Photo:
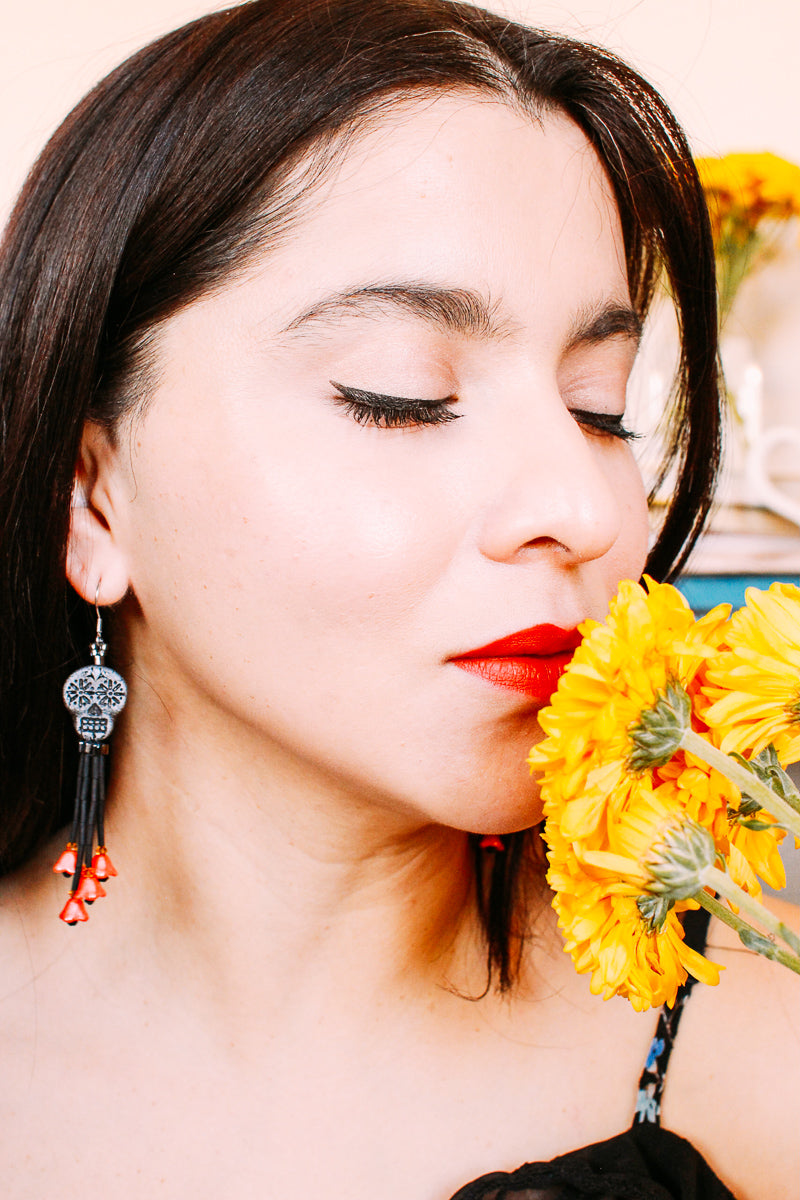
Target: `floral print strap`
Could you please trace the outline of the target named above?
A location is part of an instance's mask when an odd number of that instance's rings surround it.
[[[690,976],[678,990],[674,1006],[665,1005],[661,1008],[656,1029],[639,1083],[634,1119],[634,1123],[648,1123],[660,1125],[662,1097],[670,1055],[676,1038],[684,1006],[696,981],[694,977]],[[701,954],[705,946],[710,915],[705,909],[687,912],[683,919],[686,943]]]

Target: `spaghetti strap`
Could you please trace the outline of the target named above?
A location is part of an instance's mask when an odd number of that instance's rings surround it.
[[[597,1200],[698,1200],[736,1200],[691,1142],[660,1126],[661,1099],[669,1056],[675,1039],[683,1007],[696,981],[691,977],[679,989],[673,1009],[662,1008],[655,1035],[639,1085],[639,1097],[633,1122],[626,1131],[604,1141],[584,1146],[546,1162],[528,1162],[512,1172],[496,1171],[485,1174],[462,1187],[450,1200]],[[700,953],[705,947],[709,915],[704,909],[688,911],[683,918],[686,943]]]
[[[736,1200],[691,1142],[660,1126],[661,1098],[669,1056],[676,1036],[682,1010],[696,980],[690,977],[679,989],[673,1009],[663,1008],[639,1086],[639,1099],[632,1125],[620,1135],[576,1149],[547,1162],[528,1162],[512,1172],[496,1171],[485,1174],[462,1187],[450,1200],[578,1200],[582,1197],[609,1200]],[[686,943],[700,953],[705,948],[709,914],[703,909],[686,913],[683,918]]]
[[[670,1008],[665,1005],[661,1008],[656,1029],[639,1083],[633,1125],[646,1123],[660,1125],[661,1103],[669,1060],[676,1037],[684,1006],[696,982],[691,974],[678,990],[674,1006]],[[686,944],[700,953],[705,949],[710,914],[704,909],[686,911],[683,920]]]

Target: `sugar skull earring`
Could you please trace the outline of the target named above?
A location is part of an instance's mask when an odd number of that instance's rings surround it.
[[[72,673],[63,686],[63,700],[72,717],[79,740],[79,763],[73,822],[69,842],[53,867],[53,871],[73,878],[68,900],[59,916],[70,926],[89,919],[85,906],[106,895],[102,882],[117,874],[106,849],[104,835],[104,809],[106,788],[105,761],[109,748],[107,742],[113,730],[116,717],[121,713],[127,699],[127,686],[122,676],[104,664],[107,647],[102,635],[102,622],[97,601],[100,585],[98,581],[95,598],[96,634],[90,649],[92,663]]]

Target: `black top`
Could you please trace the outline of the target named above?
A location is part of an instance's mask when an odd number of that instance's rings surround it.
[[[697,1150],[688,1141],[660,1127],[661,1098],[669,1059],[683,1009],[695,981],[691,976],[679,991],[673,1008],[663,1007],[640,1081],[633,1126],[615,1137],[581,1148],[544,1163],[527,1163],[514,1172],[491,1172],[462,1187],[451,1200],[579,1200],[590,1197],[596,1200],[736,1200],[726,1186],[720,1181]],[[684,915],[686,943],[702,953],[708,926],[708,913],[701,909]]]

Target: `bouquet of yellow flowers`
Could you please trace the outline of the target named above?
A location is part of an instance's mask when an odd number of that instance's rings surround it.
[[[771,153],[734,153],[723,156],[699,158],[696,163],[705,192],[711,218],[718,274],[720,324],[729,313],[741,282],[754,267],[772,257],[776,251],[784,223],[800,215],[800,167]]]
[[[637,1010],[670,1002],[689,973],[708,983],[718,983],[720,969],[685,944],[679,913],[702,905],[735,929],[744,945],[800,973],[800,938],[760,904],[761,879],[774,889],[786,885],[778,845],[788,832],[800,839],[800,797],[784,767],[800,759],[800,589],[775,583],[765,592],[749,588],[745,607],[734,614],[723,604],[697,621],[677,588],[647,579],[647,587],[624,580],[605,623],[586,621],[580,628],[583,638],[549,706],[538,717],[546,738],[531,751],[529,763],[541,776],[550,883],[561,930],[578,972],[591,972],[594,993],[627,996]]]

